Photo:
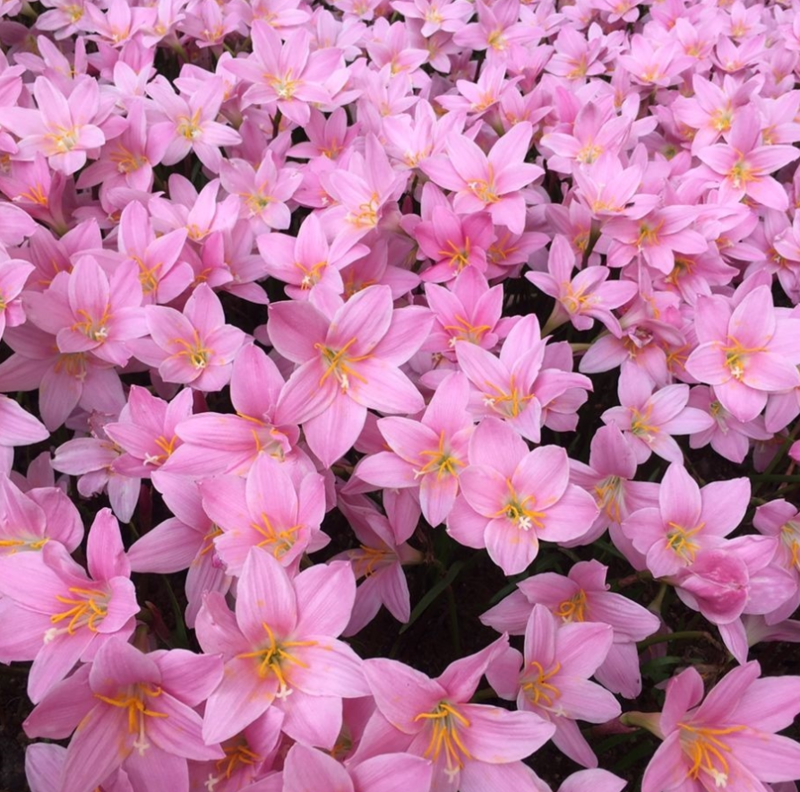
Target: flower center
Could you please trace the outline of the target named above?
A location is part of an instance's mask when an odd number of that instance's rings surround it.
[[[268,546],[275,558],[279,559],[290,551],[297,539],[297,535],[303,526],[298,524],[282,530],[276,530],[273,526],[269,518],[265,513],[260,513],[260,523],[255,522],[251,523],[251,527],[265,539],[257,543],[256,547],[263,547]]]
[[[468,187],[479,200],[486,204],[497,203],[500,199],[499,195],[495,192],[496,188],[494,184],[493,175],[491,166],[489,166],[489,180],[474,180],[467,183]]]
[[[727,175],[731,180],[734,188],[739,189],[756,178],[752,171],[752,168],[742,156],[730,170]]]
[[[734,726],[720,729],[701,727],[694,727],[679,722],[681,747],[693,763],[687,774],[687,778],[697,780],[702,772],[712,776],[716,787],[727,787],[729,772],[729,764],[725,754],[730,754],[731,749],[720,737],[744,730],[745,726]]]
[[[186,139],[192,141],[197,138],[202,134],[202,130],[200,126],[200,110],[197,110],[191,117],[183,116],[178,117],[178,121],[176,129],[177,133]]]
[[[598,507],[604,511],[608,517],[616,522],[621,522],[621,509],[623,497],[622,482],[622,478],[618,476],[609,476],[599,482],[594,486],[594,490]]]
[[[459,734],[459,729],[470,728],[470,721],[466,718],[450,703],[442,700],[432,712],[418,714],[414,720],[431,720],[432,730],[430,742],[424,754],[424,758],[430,758],[435,764],[444,750],[446,762],[445,772],[452,781],[464,766],[464,759],[472,759]]]
[[[209,364],[210,359],[213,354],[213,350],[205,346],[201,339],[197,330],[193,330],[193,341],[191,342],[179,338],[173,339],[174,343],[184,348],[175,355],[187,357],[194,368],[200,370],[205,369]]]
[[[733,337],[729,335],[728,340],[734,343],[730,345],[722,348],[726,355],[725,362],[730,371],[733,378],[741,381],[745,373],[745,365],[748,355],[760,352],[765,351],[765,347],[750,348],[745,347]]]
[[[690,530],[673,522],[668,522],[667,542],[666,547],[672,550],[679,556],[690,563],[694,562],[697,552],[700,547],[698,543],[691,539],[702,530],[705,525],[704,521]]]
[[[602,147],[590,141],[578,152],[576,159],[579,163],[588,164],[592,164],[599,158],[603,151]]]
[[[358,228],[374,228],[378,223],[378,212],[380,204],[380,199],[378,193],[372,193],[368,202],[361,203],[358,207],[358,211],[354,213],[350,211],[346,216],[346,221]]]
[[[246,741],[239,741],[232,745],[223,746],[223,750],[225,754],[225,758],[217,761],[216,766],[217,771],[229,780],[233,773],[240,767],[249,767],[263,761],[263,757],[250,749]]]
[[[144,464],[148,465],[161,466],[171,456],[175,449],[175,445],[178,439],[175,434],[169,439],[162,435],[154,439],[154,444],[164,453],[155,455],[146,454],[144,458]]]
[[[118,708],[127,709],[128,721],[128,730],[130,734],[139,734],[133,745],[138,750],[140,755],[144,755],[145,750],[150,747],[145,736],[145,722],[147,717],[164,718],[168,717],[167,713],[162,713],[147,709],[146,699],[160,696],[163,692],[161,687],[151,688],[141,683],[137,683],[115,697],[108,697],[95,693],[94,696],[105,703]]]
[[[440,479],[447,475],[454,476],[458,475],[458,467],[464,467],[466,463],[453,456],[451,451],[445,448],[445,432],[443,429],[440,434],[438,448],[434,450],[428,450],[420,452],[420,456],[425,457],[429,457],[429,459],[422,468],[413,471],[416,479],[429,473],[436,472],[437,479]]]
[[[633,419],[631,423],[631,433],[649,444],[655,439],[655,435],[659,432],[659,428],[654,425],[648,424],[652,411],[652,406],[648,405],[644,413],[634,408],[631,409]]]
[[[72,325],[72,329],[82,333],[93,341],[102,343],[108,337],[108,330],[106,324],[110,318],[110,306],[107,305],[101,317],[97,321],[86,311],[82,309],[76,311],[77,316],[82,317],[83,321],[77,322]]]
[[[96,622],[103,620],[107,614],[109,594],[102,590],[70,587],[68,591],[69,596],[56,595],[56,601],[70,607],[66,610],[51,615],[50,620],[52,624],[60,624],[68,620],[66,627],[48,629],[43,640],[47,643],[65,631],[70,635],[74,635],[77,630],[85,626],[92,632],[97,632]]]
[[[349,550],[349,556],[353,563],[354,572],[357,578],[363,577],[367,578],[373,575],[381,565],[389,564],[398,559],[392,551],[376,548],[368,547],[364,545],[360,545],[359,549]]]
[[[585,621],[585,612],[587,603],[587,599],[585,591],[581,589],[570,598],[560,603],[554,614],[561,617],[564,622],[568,623]]]
[[[534,394],[521,395],[519,390],[516,388],[513,375],[509,382],[509,391],[507,392],[490,382],[485,383],[495,393],[489,394],[485,394],[483,399],[484,405],[509,418],[515,418],[524,410],[528,402],[534,398]]]
[[[49,540],[49,538],[43,538],[34,540],[24,539],[0,539],[0,548],[11,548],[9,555],[16,553],[19,549],[34,550],[40,550]]]
[[[506,479],[506,484],[509,491],[509,497],[504,507],[495,513],[494,517],[504,516],[526,533],[533,527],[540,530],[544,529],[544,512],[531,509],[536,503],[535,497],[531,495],[521,498],[516,492],[510,479]]]
[[[449,259],[449,265],[454,268],[459,272],[469,265],[469,260],[471,244],[470,239],[466,238],[463,246],[459,246],[451,240],[447,240],[447,249],[438,250],[438,255],[443,259]]]
[[[790,554],[789,567],[795,567],[800,572],[800,526],[797,522],[789,521],[781,527],[781,541],[788,549]]]
[[[313,646],[317,645],[317,641],[278,641],[269,625],[261,623],[269,638],[269,645],[261,649],[251,652],[237,655],[238,658],[255,658],[260,659],[257,671],[259,678],[266,678],[269,674],[273,674],[279,683],[279,690],[275,697],[284,698],[291,694],[290,682],[287,678],[286,668],[293,665],[308,669],[307,664],[295,656],[293,652],[296,648]]]
[[[327,266],[328,261],[319,261],[310,267],[306,267],[299,262],[295,262],[295,266],[304,273],[300,286],[302,290],[307,290],[319,283]]]
[[[357,357],[349,357],[346,352],[356,341],[355,337],[349,340],[340,350],[335,350],[318,343],[314,345],[320,352],[327,366],[325,371],[319,381],[320,388],[331,374],[339,383],[343,392],[349,391],[350,386],[350,376],[364,383],[368,382],[362,375],[352,369],[350,364],[368,359],[371,355],[365,355]]]
[[[531,670],[522,679],[521,688],[532,705],[551,710],[555,701],[561,694],[559,688],[548,681],[558,673],[561,668],[560,663],[556,662],[547,672],[539,662],[534,661],[530,663]]]

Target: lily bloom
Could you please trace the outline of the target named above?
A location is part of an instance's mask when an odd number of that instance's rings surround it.
[[[634,512],[622,524],[622,530],[638,551],[646,555],[648,569],[657,577],[672,575],[692,566],[701,551],[722,546],[725,538],[740,524],[749,503],[751,487],[747,477],[715,482],[700,488],[681,463],[672,462],[660,484],[658,508],[645,508]]]
[[[511,712],[493,706],[469,703],[482,677],[492,661],[508,644],[505,636],[479,652],[454,662],[438,678],[433,679],[399,662],[381,658],[364,661],[364,671],[380,713],[398,733],[397,740],[410,754],[430,759],[433,764],[433,789],[469,792],[505,787],[521,792],[534,792],[540,789],[532,773],[521,761],[542,746],[553,735],[554,727],[531,712]]]
[[[225,315],[218,297],[207,284],[199,284],[184,307],[183,313],[166,306],[146,305],[145,314],[152,341],[139,342],[134,348],[136,356],[150,365],[157,366],[160,376],[167,382],[186,384],[201,391],[217,391],[229,383],[234,358],[245,340],[245,334],[236,327],[225,324]]]
[[[459,473],[467,464],[468,443],[473,430],[473,420],[467,409],[469,398],[469,383],[463,374],[456,371],[441,382],[420,421],[397,417],[379,418],[378,428],[391,450],[364,458],[356,468],[355,475],[367,482],[382,487],[395,488],[418,487],[422,512],[430,526],[436,526],[445,520],[453,506],[459,489]]]
[[[496,142],[487,156],[470,138],[451,132],[446,145],[448,156],[433,156],[420,164],[420,168],[438,185],[456,193],[453,204],[456,212],[467,214],[487,210],[496,224],[505,225],[513,233],[522,233],[525,227],[526,207],[523,190],[544,173],[538,166],[525,162],[533,132],[532,125],[526,121],[515,125]]]
[[[794,146],[777,144],[767,145],[758,145],[761,129],[760,114],[746,112],[736,116],[728,136],[729,144],[718,144],[700,149],[695,154],[713,172],[723,177],[720,187],[720,203],[740,201],[745,195],[761,205],[781,211],[786,211],[788,207],[788,197],[782,185],[769,175],[800,157],[800,152]]]
[[[100,650],[91,666],[84,666],[56,688],[34,710],[23,725],[28,736],[60,740],[75,732],[69,744],[58,789],[64,792],[90,792],[121,767],[136,787],[146,788],[156,777],[171,789],[187,789],[187,759],[199,761],[225,758],[219,745],[204,743],[201,733],[201,718],[194,709],[206,699],[222,675],[221,659],[180,650],[162,651],[144,654],[122,639],[114,638]]]
[[[508,425],[493,418],[486,418],[476,429],[470,442],[470,465],[460,474],[461,494],[448,519],[448,533],[458,541],[470,547],[486,547],[492,560],[509,576],[525,570],[538,554],[540,539],[556,542],[576,539],[586,533],[597,515],[597,508],[590,494],[569,483],[569,462],[565,449],[554,446],[541,446],[530,452],[523,439]]]
[[[487,678],[500,697],[509,700],[516,700],[519,709],[532,712],[554,725],[553,743],[565,754],[584,767],[597,767],[597,758],[578,728],[577,720],[603,724],[619,716],[622,711],[619,704],[611,693],[589,679],[605,659],[612,644],[614,630],[607,624],[590,622],[561,624],[544,605],[534,605],[526,626],[524,654],[510,647],[488,667]]]
[[[130,565],[124,553],[118,524],[108,509],[102,509],[90,529],[87,548],[88,575],[58,543],[48,543],[40,553],[22,553],[1,558],[0,593],[16,604],[17,613],[4,612],[3,642],[15,646],[18,653],[12,660],[34,660],[28,682],[28,694],[36,704],[69,673],[79,660],[88,661],[114,635],[127,640],[134,631],[134,617],[138,610],[134,587],[130,579]],[[8,645],[0,648],[0,655],[8,656]]]
[[[342,725],[342,698],[359,698],[370,692],[363,678],[361,662],[351,648],[335,638],[346,628],[353,606],[357,587],[349,564],[342,562],[312,566],[291,580],[279,561],[270,554],[254,548],[247,556],[238,585],[235,614],[231,612],[220,594],[208,593],[195,625],[200,643],[206,653],[221,653],[225,661],[225,675],[206,703],[203,737],[209,744],[232,737],[274,706],[283,712],[282,730],[289,736],[308,745],[332,750]]]
[[[710,692],[703,701],[703,681],[696,669],[690,667],[671,680],[667,687],[665,703],[654,730],[664,741],[651,760],[645,772],[642,786],[643,792],[707,792],[720,789],[765,789],[762,782],[771,783],[800,779],[800,745],[788,738],[774,734],[791,725],[800,710],[800,678],[795,676],[760,678],[761,669],[756,661],[731,670]]]
[[[800,321],[794,318],[777,317],[770,288],[758,285],[734,304],[720,295],[700,297],[697,304],[696,327],[699,344],[686,362],[686,370],[699,381],[711,385],[720,404],[737,419],[744,422],[752,420],[765,408],[769,392],[788,391],[797,387],[799,380],[797,367],[800,362]]]
[[[418,390],[399,368],[417,351],[427,336],[433,319],[427,309],[414,306],[394,310],[390,287],[375,285],[358,292],[328,317],[308,302],[288,301],[270,305],[269,337],[279,353],[299,365],[282,391],[274,417],[275,423],[303,423],[310,449],[328,467],[352,446],[363,428],[368,407],[384,413],[416,414],[425,406]]]
[[[544,605],[565,624],[591,622],[603,623],[613,628],[613,642],[603,662],[596,668],[594,675],[607,689],[621,694],[627,698],[634,698],[641,693],[642,683],[636,642],[643,640],[657,631],[661,624],[660,619],[644,607],[619,594],[610,591],[605,579],[609,569],[596,560],[574,564],[566,577],[552,572],[538,574],[518,583],[518,590],[480,616],[481,621],[499,631],[514,634],[524,634],[533,605]]]

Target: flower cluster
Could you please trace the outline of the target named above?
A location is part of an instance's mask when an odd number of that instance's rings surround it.
[[[0,664],[29,663],[27,738],[26,771],[32,792],[397,792],[550,792],[617,792],[638,779],[644,792],[789,792],[800,777],[800,744],[780,734],[800,712],[800,680],[758,652],[764,641],[800,642],[800,514],[797,507],[800,407],[800,10],[794,0],[342,0],[40,0],[1,0],[0,13],[0,425]],[[551,773],[556,751],[572,772]]]

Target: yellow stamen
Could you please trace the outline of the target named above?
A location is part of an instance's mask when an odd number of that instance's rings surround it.
[[[510,479],[506,479],[506,485],[509,491],[509,498],[504,507],[494,514],[494,518],[504,516],[522,530],[526,532],[534,527],[540,530],[544,529],[544,511],[534,511],[531,507],[536,505],[536,499],[532,494],[520,499]]]
[[[568,623],[585,621],[585,612],[587,603],[587,599],[585,591],[581,589],[571,598],[560,603],[554,614],[558,616]]]
[[[237,658],[260,658],[257,671],[259,678],[266,678],[270,673],[274,675],[279,684],[278,698],[284,698],[291,694],[290,682],[287,678],[285,664],[295,665],[304,668],[308,668],[307,664],[293,655],[290,649],[301,647],[308,647],[317,645],[317,641],[278,641],[269,625],[261,623],[268,636],[269,645],[259,650],[238,655]]]
[[[562,666],[557,662],[549,671],[545,672],[544,668],[537,660],[529,663],[533,671],[523,677],[521,687],[531,704],[547,709],[552,708],[555,701],[561,694],[559,688],[547,681],[559,672]]]
[[[690,539],[703,529],[705,522],[700,523],[692,529],[688,529],[673,522],[669,522],[668,525],[670,529],[667,534],[667,542],[666,547],[672,550],[678,555],[690,563],[694,562],[697,552],[700,548],[699,544]]]
[[[422,720],[431,720],[432,730],[430,742],[423,756],[431,759],[435,764],[444,750],[446,763],[445,772],[452,780],[464,766],[464,759],[471,760],[472,756],[464,745],[459,733],[459,729],[469,728],[471,723],[451,704],[442,700],[432,712],[422,713],[415,717],[415,721]]]
[[[69,620],[66,631],[69,635],[74,635],[77,630],[85,626],[92,632],[97,632],[96,622],[103,620],[107,614],[107,608],[109,597],[107,592],[96,590],[71,587],[67,591],[74,596],[69,597],[56,595],[55,599],[61,603],[72,607],[64,611],[51,615],[50,619],[51,623],[56,624]],[[44,641],[51,640],[64,629],[62,628],[48,631]]]
[[[695,727],[682,723],[678,723],[680,731],[680,740],[682,749],[689,757],[693,763],[687,774],[686,778],[697,780],[703,771],[713,778],[716,787],[726,787],[729,779],[730,766],[725,754],[730,754],[731,749],[720,737],[745,730],[745,726],[735,726],[724,728]]]
[[[437,449],[433,450],[428,450],[420,452],[420,456],[426,457],[430,457],[429,461],[421,468],[413,471],[415,479],[432,472],[436,471],[437,480],[447,475],[454,476],[458,475],[458,467],[463,467],[467,464],[452,455],[451,451],[445,448],[445,431],[442,430],[439,437],[439,443]]]

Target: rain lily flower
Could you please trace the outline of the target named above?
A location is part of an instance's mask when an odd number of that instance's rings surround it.
[[[270,310],[269,336],[281,355],[299,365],[281,393],[275,415],[276,423],[303,423],[310,449],[328,466],[353,445],[364,424],[368,407],[386,413],[414,414],[423,408],[422,397],[399,367],[419,349],[433,320],[425,309],[413,306],[393,311],[390,289],[386,286],[371,286],[354,295],[328,318],[310,303],[292,301],[272,304]]]
[[[655,633],[661,624],[657,616],[624,596],[610,591],[606,579],[607,569],[596,560],[574,564],[566,577],[553,573],[540,573],[520,582],[517,590],[481,616],[481,621],[499,631],[521,634],[525,632],[533,605],[542,604],[565,623],[597,622],[613,627],[613,641],[605,658],[593,673],[606,688],[629,698],[635,698],[641,692],[642,684],[636,643]]]
[[[233,361],[246,336],[241,330],[225,323],[224,311],[218,298],[207,284],[201,284],[194,291],[181,312],[166,306],[146,306],[145,315],[152,340],[137,343],[134,354],[142,360],[158,367],[159,374],[165,381],[190,385],[198,390],[217,391],[229,383]]]
[[[197,619],[197,636],[205,652],[223,654],[226,673],[206,703],[202,737],[209,743],[229,739],[274,706],[283,712],[282,730],[289,736],[308,745],[332,749],[342,725],[341,699],[368,695],[361,669],[361,661],[348,646],[334,637],[345,629],[352,611],[357,586],[349,565],[343,562],[314,566],[291,580],[276,557],[255,548],[248,555],[239,580],[235,616],[218,593],[209,593]]]
[[[538,789],[531,772],[520,761],[541,747],[553,733],[553,726],[530,712],[511,712],[487,705],[469,703],[481,678],[494,658],[508,645],[504,636],[482,651],[454,662],[438,678],[433,679],[397,661],[380,658],[364,661],[364,671],[379,711],[392,727],[402,733],[408,753],[429,759],[433,764],[433,788],[467,792],[477,792],[497,784],[508,783],[521,792],[533,792]]]
[[[761,670],[758,662],[751,662],[729,672],[709,693],[703,702],[703,680],[694,668],[689,668],[670,681],[663,710],[657,722],[657,731],[664,741],[648,765],[643,781],[643,792],[669,792],[680,789],[695,792],[725,788],[734,789],[743,784],[758,788],[762,782],[790,781],[800,778],[800,746],[791,739],[774,734],[790,725],[800,710],[797,677],[759,678]]]
[[[635,455],[637,463],[642,464],[654,453],[670,462],[682,462],[682,453],[672,434],[690,434],[710,428],[714,422],[712,417],[698,409],[687,406],[690,393],[688,385],[669,385],[651,393],[652,389],[641,378],[621,377],[619,386],[620,407],[609,408],[601,417],[606,424],[615,424],[623,433]]]
[[[460,473],[461,494],[448,520],[448,532],[458,541],[471,547],[486,547],[492,560],[509,576],[524,571],[538,554],[540,539],[557,542],[575,539],[586,533],[597,515],[597,507],[589,494],[569,482],[569,464],[566,451],[555,446],[542,446],[531,451],[515,431],[495,418],[486,418],[476,429],[470,442],[469,456],[470,464]]]
[[[445,189],[455,191],[454,206],[456,212],[467,214],[484,210],[490,213],[495,223],[506,225],[513,234],[524,231],[526,210],[524,194],[520,191],[534,182],[543,172],[539,167],[525,162],[533,131],[529,123],[521,121],[495,143],[488,156],[470,139],[461,135],[451,134],[446,145],[448,157],[439,156],[426,159],[420,167],[434,182]]]
[[[87,550],[88,574],[68,556],[63,546],[54,542],[46,544],[40,553],[21,553],[0,558],[2,569],[0,592],[16,604],[16,611],[5,610],[4,644],[0,653],[15,660],[33,660],[28,689],[29,696],[36,704],[65,677],[79,660],[91,660],[100,648],[116,635],[126,640],[134,631],[134,616],[138,611],[133,584],[130,580],[130,564],[125,556],[118,524],[108,509],[101,510],[90,528]]]
[[[772,297],[768,286],[757,286],[734,305],[721,296],[700,297],[698,301],[696,325],[699,345],[686,361],[687,371],[699,381],[711,385],[720,404],[737,419],[744,422],[752,420],[764,409],[769,392],[790,390],[798,386],[797,366],[800,362],[800,348],[797,343],[800,326],[794,318],[776,318]]]
[[[378,428],[392,451],[379,453],[366,458],[357,467],[353,474],[376,486],[393,488],[418,487],[423,516],[434,527],[444,521],[452,508],[459,490],[459,473],[466,467],[468,443],[473,430],[473,420],[467,410],[469,395],[469,383],[462,373],[455,373],[441,382],[420,421],[396,417],[383,418],[378,421]]]
[[[222,759],[224,754],[218,745],[204,743],[201,734],[201,717],[192,709],[206,699],[223,674],[219,657],[198,655],[182,650],[160,651],[144,654],[123,640],[114,637],[100,650],[91,666],[85,666],[57,687],[34,710],[24,724],[28,736],[61,740],[75,732],[68,746],[59,788],[67,792],[90,792],[121,767],[136,785],[150,784],[155,774],[172,788],[186,788],[187,760]]]
[[[724,539],[742,522],[750,497],[750,482],[745,478],[714,482],[700,488],[681,463],[672,462],[659,485],[658,507],[640,509],[629,516],[622,524],[622,530],[638,551],[646,555],[648,567],[655,577],[673,575],[686,568],[691,568],[701,551],[724,546]]]
[[[728,138],[730,144],[719,144],[698,150],[697,155],[714,173],[723,177],[720,186],[720,197],[723,202],[730,200],[738,201],[745,195],[761,205],[784,212],[788,207],[788,198],[781,184],[769,175],[800,157],[800,153],[793,146],[776,144],[770,145],[758,145],[760,134],[760,121],[759,116],[745,113],[737,115]]]
[[[267,455],[260,455],[252,465],[245,479],[231,475],[215,477],[200,484],[204,509],[221,532],[214,539],[217,554],[225,564],[230,575],[240,575],[251,547],[260,549],[270,554],[284,566],[296,571],[302,554],[307,550],[311,552],[325,546],[329,538],[319,530],[325,511],[324,484],[322,477],[315,472],[308,473],[298,470],[298,485],[294,483],[284,464]]]
[[[613,630],[608,624],[581,622],[563,624],[543,605],[534,605],[526,626],[524,655],[510,647],[489,666],[487,674],[490,683],[502,698],[516,700],[518,709],[533,712],[556,727],[552,738],[556,746],[573,760],[586,767],[597,767],[597,759],[578,727],[576,720],[603,723],[619,716],[622,709],[611,693],[588,679],[603,662],[612,644]]]
[[[363,579],[357,590],[351,620],[342,635],[348,636],[356,634],[373,619],[383,604],[398,621],[404,623],[409,620],[411,608],[409,591],[402,565],[418,563],[422,560],[421,553],[406,543],[397,543],[390,520],[380,513],[364,495],[346,496],[340,495],[337,505],[348,520],[360,544],[359,548],[345,551],[332,559],[350,560],[357,580]]]

